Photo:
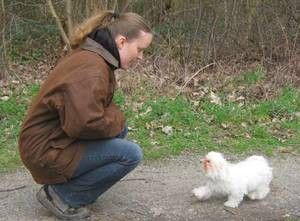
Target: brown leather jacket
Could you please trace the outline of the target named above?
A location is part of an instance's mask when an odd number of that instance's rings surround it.
[[[79,162],[85,147],[81,141],[88,139],[97,139],[110,138],[116,136],[123,130],[125,121],[123,113],[120,110],[112,101],[113,94],[116,86],[116,82],[114,74],[108,63],[114,66],[118,67],[118,61],[107,51],[100,45],[91,39],[87,39],[81,48],[75,50],[61,60],[50,74],[42,86],[38,94],[33,101],[22,126],[19,141],[19,151],[23,162],[30,172],[37,183],[44,184],[51,184],[65,182],[72,176]]]

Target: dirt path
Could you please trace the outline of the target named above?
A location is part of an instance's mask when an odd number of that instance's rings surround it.
[[[202,220],[215,221],[226,220],[264,220],[300,220],[300,156],[285,155],[275,158],[269,159],[274,169],[274,178],[271,193],[267,198],[262,201],[256,201],[244,200],[239,209],[232,211],[228,211],[224,209],[223,204],[225,199],[212,199],[206,202],[199,202],[191,195],[191,189],[205,183],[205,179],[199,165],[198,157],[193,155],[187,155],[157,162],[145,162],[132,173],[106,193],[94,204],[90,208],[94,214],[90,220],[112,221],[159,220],[157,221]],[[0,186],[0,220],[11,221],[9,220],[24,221],[43,220],[48,221],[57,220],[35,200],[35,192],[39,189],[39,185],[34,184],[28,172],[23,169],[18,170],[16,173],[1,175]],[[23,186],[23,188],[8,192],[3,190],[10,189]]]

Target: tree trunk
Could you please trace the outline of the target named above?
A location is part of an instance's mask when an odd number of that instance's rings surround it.
[[[120,9],[121,14],[122,13],[126,12],[126,11],[130,4],[131,3],[130,0],[125,0],[127,1],[123,2],[123,4]]]
[[[1,0],[1,10],[0,15],[2,27],[1,28],[1,44],[2,46],[0,48],[0,80],[6,78],[8,73],[8,65],[6,53],[6,39],[5,35],[6,31],[6,17],[4,0]]]
[[[68,38],[66,34],[64,28],[63,30],[63,26],[55,10],[51,0],[47,0],[48,5],[50,9],[50,11],[53,17],[55,18],[56,22],[57,25],[60,31],[62,38],[68,49],[69,50],[71,50],[70,43]]]
[[[71,0],[65,0],[66,7],[67,21],[68,36],[69,38],[72,33],[73,27],[72,12],[72,4]]]

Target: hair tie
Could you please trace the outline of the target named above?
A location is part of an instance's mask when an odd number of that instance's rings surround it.
[[[116,19],[117,18],[119,17],[119,13],[115,12],[113,12],[112,15],[112,17]]]

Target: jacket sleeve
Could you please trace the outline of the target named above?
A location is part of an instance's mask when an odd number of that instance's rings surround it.
[[[68,136],[76,138],[87,139],[98,139],[114,137],[120,133],[123,129],[125,124],[125,120],[124,115],[118,107],[112,102],[107,105],[108,87],[108,82],[107,82],[99,77],[95,77],[72,83],[74,84],[66,84],[64,92],[64,108],[59,111],[60,119],[63,129]]]

